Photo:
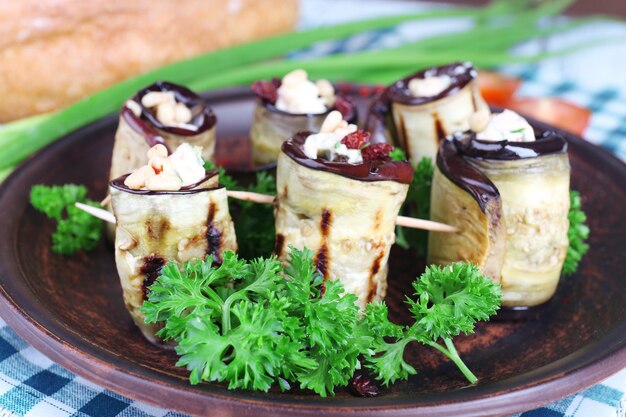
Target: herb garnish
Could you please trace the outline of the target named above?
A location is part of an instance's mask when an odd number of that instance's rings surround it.
[[[81,249],[88,251],[93,250],[100,239],[103,224],[101,220],[75,207],[75,203],[79,202],[96,207],[101,207],[99,203],[87,199],[87,190],[85,186],[72,184],[57,186],[36,185],[31,188],[30,201],[33,207],[57,222],[57,227],[52,236],[52,251],[64,255],[71,255]]]
[[[188,262],[180,268],[174,263],[167,264],[151,288],[149,296],[142,309],[148,323],[163,322],[164,326],[157,334],[165,340],[175,340],[180,358],[178,365],[187,367],[193,385],[202,381],[228,382],[230,389],[241,388],[266,391],[275,384],[285,391],[295,384],[324,396],[334,393],[336,387],[346,385],[363,361],[385,385],[416,372],[402,357],[406,345],[413,341],[425,343],[444,353],[456,363],[471,383],[477,380],[462,362],[450,339],[461,332],[472,333],[475,320],[485,320],[498,309],[500,298],[499,287],[481,275],[475,266],[463,264],[443,268],[431,267],[414,285],[417,295],[415,300],[407,300],[416,323],[411,326],[398,326],[389,321],[385,303],[370,304],[362,317],[359,313],[354,294],[344,294],[343,285],[338,281],[325,281],[315,269],[311,251],[291,248],[291,257],[285,267],[273,257],[246,261],[231,252],[224,252],[222,266],[213,265],[211,259]],[[394,342],[388,342],[384,337],[395,338]],[[440,337],[445,345],[438,343]]]
[[[590,231],[589,227],[585,223],[587,218],[585,213],[582,209],[581,198],[579,192],[572,190],[570,192],[570,210],[568,214],[569,225],[568,234],[569,244],[565,261],[563,265],[562,272],[566,276],[574,273],[578,268],[579,262],[589,249],[589,245],[585,242],[589,235]]]
[[[425,219],[430,219],[430,204],[433,170],[433,165],[430,158],[425,157],[420,160],[417,166],[414,170],[414,177],[409,189],[402,211],[403,215]],[[419,256],[425,256],[427,248],[428,232],[423,230],[396,227],[396,244],[404,249],[415,248]],[[399,154],[398,157],[403,157]]]
[[[274,210],[273,206],[238,200],[230,199],[229,204],[235,227],[235,231],[238,238],[238,252],[244,259],[252,259],[258,256],[269,256],[274,249],[275,237]],[[255,181],[247,186],[242,185],[230,175],[226,171],[223,167],[216,167],[219,171],[219,182],[229,190],[246,191],[269,195],[274,195],[276,191],[276,178],[267,171],[260,171],[256,173]],[[205,162],[205,169],[216,169],[215,165],[210,162]]]

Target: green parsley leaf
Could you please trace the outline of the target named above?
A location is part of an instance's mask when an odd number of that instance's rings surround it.
[[[416,299],[406,299],[420,332],[419,337],[432,341],[442,338],[450,338],[461,333],[472,333],[476,321],[489,319],[489,316],[495,314],[499,307],[501,299],[501,291],[499,285],[484,277],[477,267],[469,263],[456,263],[452,265],[440,267],[435,265],[428,266],[420,278],[413,283]]]
[[[252,259],[258,256],[268,256],[273,252],[275,240],[275,231],[273,206],[231,199],[230,206],[237,236],[246,236],[238,241],[239,247],[238,252],[244,259]],[[270,195],[276,195],[276,178],[268,172],[264,171],[256,172],[255,181],[246,186],[242,185],[225,171],[223,167],[218,167],[210,162],[205,162],[205,169],[219,169],[220,184],[230,190],[247,191]]]
[[[398,161],[402,161],[407,160],[406,154],[405,153],[401,148],[397,147],[396,147],[389,153],[389,157],[393,160]]]
[[[59,186],[36,185],[31,188],[30,201],[34,208],[57,221],[57,227],[52,236],[52,251],[64,255],[70,255],[80,250],[90,251],[94,249],[100,239],[103,224],[101,220],[75,207],[74,203],[79,202],[100,208],[100,204],[86,198],[87,190],[83,185],[68,184]]]
[[[570,190],[570,210],[568,214],[569,225],[568,234],[569,244],[565,261],[561,272],[565,275],[572,275],[578,268],[579,263],[589,249],[589,245],[586,243],[590,230],[586,223],[587,218],[585,213],[582,209],[581,199],[580,194],[576,191]]]
[[[416,372],[414,368],[405,362],[403,356],[405,347],[412,341],[417,341],[438,350],[454,362],[470,382],[474,383],[477,379],[462,361],[451,339],[460,333],[473,333],[476,321],[486,320],[499,309],[501,298],[501,291],[499,286],[481,274],[476,266],[466,263],[457,263],[446,267],[429,266],[424,274],[413,283],[416,299],[406,298],[415,321],[411,327],[400,327],[388,321],[386,307],[374,304],[367,307],[366,319],[373,328],[373,332],[376,336],[373,348],[376,354],[366,358],[366,365],[386,385],[398,379],[405,379]]]
[[[430,158],[422,158],[414,170],[414,177],[409,189],[402,211],[406,216],[424,219],[430,219],[430,197],[432,185],[433,165]],[[400,227],[396,227],[396,244],[405,249],[414,248],[419,256],[425,256],[427,247],[428,232],[423,230],[411,229]]]

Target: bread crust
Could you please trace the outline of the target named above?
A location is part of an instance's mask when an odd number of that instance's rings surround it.
[[[0,123],[27,116],[59,109],[79,99],[131,76],[139,74],[169,63],[216,49],[288,31],[294,28],[298,13],[298,0],[185,0],[181,3],[168,0],[118,0],[96,1],[72,0],[0,0],[0,74],[0,91],[4,92],[0,104]]]

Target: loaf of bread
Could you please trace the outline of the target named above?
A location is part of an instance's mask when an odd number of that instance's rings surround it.
[[[21,0],[17,1],[0,1],[0,87],[3,97],[0,101],[0,123],[35,114],[56,110],[92,93],[127,78],[177,60],[185,59],[204,52],[292,30],[297,20],[298,0],[112,0],[100,1],[68,0]]]

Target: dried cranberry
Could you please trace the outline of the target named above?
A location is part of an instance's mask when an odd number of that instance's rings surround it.
[[[255,95],[260,99],[268,103],[273,104],[276,102],[278,95],[277,91],[277,87],[273,81],[260,80],[253,83],[251,88]]]
[[[365,143],[369,142],[370,137],[370,133],[366,131],[362,130],[358,130],[345,136],[341,141],[342,144],[345,144],[348,149],[360,149]]]
[[[389,153],[393,150],[393,146],[389,144],[385,143],[377,143],[368,146],[362,149],[362,154],[363,160],[367,161],[385,159],[389,157]]]
[[[350,122],[355,121],[355,106],[351,99],[343,95],[338,94],[340,95],[336,95],[334,107],[337,110],[342,114],[344,120],[346,120]]]
[[[378,387],[373,380],[361,374],[354,377],[350,382],[348,386],[348,389],[353,395],[363,397],[374,397],[379,395],[380,391]]]

